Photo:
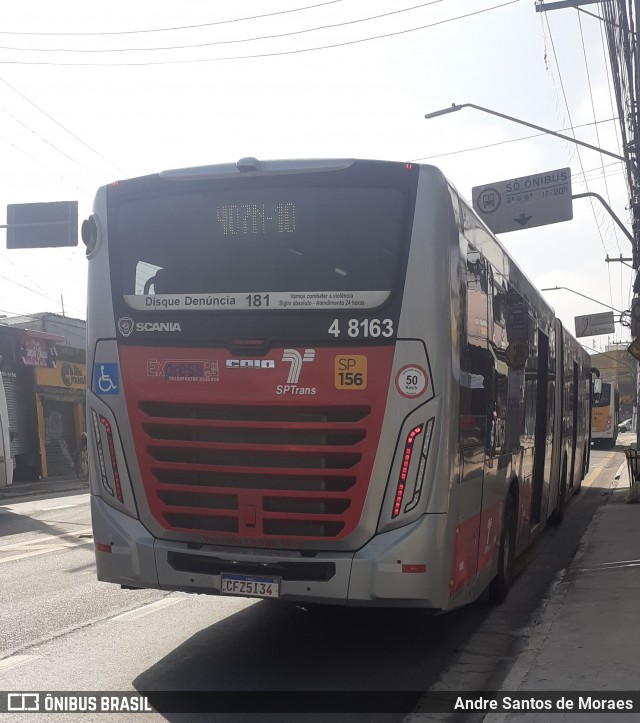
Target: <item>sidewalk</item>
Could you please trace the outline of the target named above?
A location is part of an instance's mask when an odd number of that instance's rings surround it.
[[[629,488],[626,464],[614,482],[607,500],[596,512],[566,575],[554,591],[541,619],[531,635],[527,647],[519,656],[502,686],[502,691],[534,691],[583,692],[598,698],[607,698],[607,694],[616,691],[640,691],[640,504],[625,504]],[[602,722],[607,721],[640,720],[639,713],[575,710],[570,712],[492,713],[484,717],[484,723],[499,723],[515,721],[519,723]]]
[[[75,475],[66,477],[53,477],[34,482],[15,482],[11,485],[7,487],[0,487],[0,504],[12,499],[29,496],[55,494],[57,493],[76,490],[88,492],[89,486],[88,481],[81,479]]]

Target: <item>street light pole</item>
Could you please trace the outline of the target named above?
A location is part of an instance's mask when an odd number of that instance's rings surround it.
[[[454,103],[451,107],[432,112],[425,115],[425,119],[431,119],[443,115],[458,111],[466,107],[468,107],[526,126],[582,146],[624,162],[626,163],[625,157],[603,149],[580,140],[514,117],[483,107],[471,103],[459,104]]]
[[[541,291],[546,291],[565,290],[594,302],[612,310],[617,313],[622,314],[626,313],[605,303],[583,294],[567,287],[561,286],[556,286],[554,287],[542,288]]]
[[[534,129],[608,156],[623,162],[629,172],[631,161],[626,157],[606,150],[577,139],[517,118],[472,103],[460,104],[453,103],[451,107],[432,112],[425,115],[426,120],[461,110],[462,108],[469,107]],[[640,263],[639,253],[640,219],[639,217],[633,225],[634,235],[625,230],[625,235],[632,241],[633,255],[633,270],[637,269]],[[552,4],[556,7],[572,6],[576,7],[582,4],[591,4],[591,0],[564,0],[564,1]],[[622,312],[610,306],[565,287],[557,287],[546,291],[563,288],[616,311],[622,315]],[[634,210],[640,206],[636,196],[632,194],[631,204]],[[604,205],[622,229],[622,224],[609,207]],[[637,424],[637,438],[638,448],[640,448],[640,424]],[[640,158],[640,137],[633,140],[638,144],[637,157]],[[640,0],[635,0],[636,16],[640,10]],[[637,293],[636,284],[640,290],[639,273],[634,286],[634,293]],[[637,159],[634,168],[636,175],[640,173]],[[640,365],[638,371],[638,393],[640,393]],[[638,63],[640,64],[640,42],[637,46]],[[640,72],[635,77],[640,89]],[[576,197],[579,197],[596,194],[581,194]],[[553,9],[549,3],[545,9]],[[640,356],[635,357],[640,360]]]
[[[426,114],[425,118],[430,119],[461,110],[468,107],[538,130],[542,132],[590,149],[618,160],[627,163],[627,159],[623,156],[574,138],[540,126],[472,103],[454,104],[449,107]],[[635,239],[601,196],[592,192],[573,195],[572,199],[591,197],[597,198],[607,211],[615,222],[632,244],[633,254],[633,269],[638,268],[638,247]]]

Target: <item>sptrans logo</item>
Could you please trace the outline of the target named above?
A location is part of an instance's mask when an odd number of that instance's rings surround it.
[[[279,396],[288,394],[299,395],[315,395],[317,391],[316,387],[306,387],[298,386],[298,382],[300,378],[303,363],[308,362],[313,362],[315,358],[315,349],[305,349],[304,354],[294,349],[283,349],[282,361],[290,364],[289,372],[286,384],[276,386],[276,392]]]

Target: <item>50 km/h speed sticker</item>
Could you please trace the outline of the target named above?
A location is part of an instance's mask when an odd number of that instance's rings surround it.
[[[419,396],[424,393],[428,386],[428,376],[426,371],[419,365],[406,365],[400,369],[396,377],[396,386],[399,392],[404,396],[410,398]]]
[[[335,357],[335,369],[334,380],[336,389],[349,390],[364,390],[367,386],[367,357],[364,355],[339,355]]]

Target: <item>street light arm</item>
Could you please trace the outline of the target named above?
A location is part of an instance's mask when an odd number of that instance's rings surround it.
[[[579,6],[584,5],[595,4],[601,0],[559,0],[556,2],[548,2],[546,3],[542,0],[537,0],[535,7],[536,12],[544,12],[552,10],[570,7],[580,10]]]
[[[620,310],[605,303],[583,294],[567,287],[561,286],[557,286],[555,287],[550,287],[541,289],[542,292],[546,291],[565,290],[589,300],[606,307],[622,315],[622,314],[626,313]]]
[[[575,194],[571,197],[574,199],[589,197],[594,197],[598,199],[605,208],[621,230],[629,240],[633,246],[635,245],[634,238],[610,207],[600,195],[594,192],[587,192],[585,193]]]
[[[463,108],[468,107],[523,125],[568,141],[622,161],[626,163],[626,158],[598,147],[571,137],[523,120],[483,107],[471,103],[459,104],[454,103],[451,107],[426,114],[424,118],[429,119],[460,110]]]
[[[432,112],[425,115],[425,119],[431,119],[443,115],[458,111],[469,104],[460,105],[456,105],[454,102],[451,107]]]

